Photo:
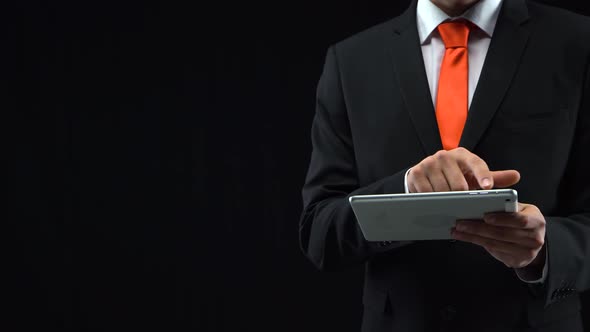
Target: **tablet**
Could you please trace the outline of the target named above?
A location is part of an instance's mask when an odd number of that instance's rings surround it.
[[[349,197],[349,201],[365,239],[369,241],[395,241],[436,240],[451,239],[450,229],[455,225],[456,220],[463,219],[482,219],[485,213],[494,212],[517,212],[518,207],[517,192],[512,189],[495,189],[491,190],[462,191],[427,193],[364,195],[356,195]]]

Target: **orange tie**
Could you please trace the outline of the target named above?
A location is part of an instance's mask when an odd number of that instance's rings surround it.
[[[442,143],[445,150],[450,150],[458,147],[462,132],[467,118],[468,106],[468,49],[467,49],[470,27],[469,23],[464,21],[444,22],[438,26],[438,30],[445,45],[446,50],[441,66],[436,104],[436,116]]]

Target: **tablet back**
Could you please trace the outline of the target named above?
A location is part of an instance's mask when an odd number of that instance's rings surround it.
[[[498,190],[412,194],[360,195],[350,197],[349,200],[365,239],[369,241],[399,241],[451,239],[450,230],[458,219],[470,219],[481,220],[486,212],[517,212],[517,194],[515,190],[509,189],[500,189]]]

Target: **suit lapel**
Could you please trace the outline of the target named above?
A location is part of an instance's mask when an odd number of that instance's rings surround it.
[[[392,41],[388,43],[388,58],[392,59],[395,75],[413,124],[426,154],[431,155],[442,148],[438,127],[424,65],[423,58],[416,25],[416,0],[411,5],[406,12],[393,21]]]
[[[528,12],[524,0],[506,0],[503,5],[486,58],[478,84],[475,92],[461,139],[460,145],[471,151],[475,148],[501,103],[510,85],[519,63],[530,33],[530,25],[524,24],[528,19]]]

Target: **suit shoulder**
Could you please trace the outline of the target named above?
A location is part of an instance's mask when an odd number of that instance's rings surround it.
[[[542,35],[555,41],[571,50],[580,51],[586,54],[590,54],[590,45],[587,40],[590,40],[590,17],[575,13],[565,9],[551,6],[530,1],[528,5],[530,15],[533,20],[537,21],[537,25]]]
[[[590,33],[590,17],[579,14],[566,9],[531,1],[528,1],[528,8],[532,16],[541,20],[543,25],[551,25],[551,28],[566,30],[568,35],[574,35],[579,32],[582,33]]]
[[[337,53],[345,55],[353,55],[361,53],[365,53],[383,45],[385,38],[391,33],[393,33],[393,23],[395,19],[391,19],[364,30],[336,43],[332,46],[336,51]]]

